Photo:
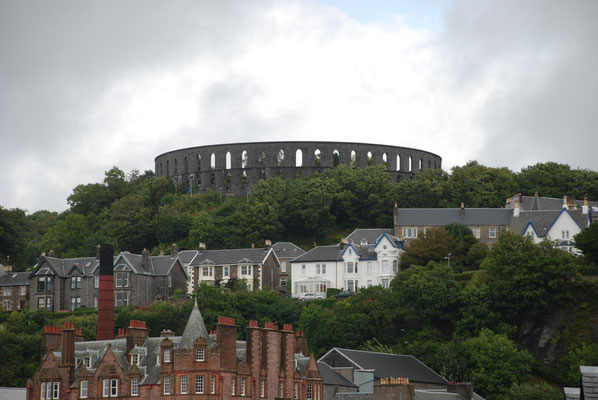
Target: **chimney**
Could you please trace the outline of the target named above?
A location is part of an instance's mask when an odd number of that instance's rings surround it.
[[[53,351],[58,349],[61,343],[62,328],[54,326],[44,326],[44,328],[41,337],[41,356],[42,358],[52,350]]]
[[[148,337],[149,331],[146,327],[146,322],[138,320],[130,320],[129,327],[125,330],[126,340],[126,351],[127,357],[131,350],[136,346],[141,347],[144,343]]]
[[[513,213],[513,217],[519,217],[520,214],[519,201],[520,200],[516,199]]]
[[[7,259],[5,267],[5,273],[9,274],[10,273],[12,272],[12,265],[11,261],[10,256],[7,256]]]
[[[462,396],[464,400],[472,400],[473,394],[473,387],[472,383],[450,382],[447,388],[447,393],[456,393]]]
[[[142,267],[144,271],[149,272],[150,270],[150,263],[149,252],[145,247],[142,252],[142,258],[141,256],[142,263]]]
[[[199,250],[202,251],[206,250],[206,244],[202,242],[200,242],[199,245]]]
[[[294,372],[295,337],[295,335],[291,324],[284,324],[281,333],[281,368],[285,373],[286,376],[293,376]],[[284,383],[284,388],[285,398],[291,398],[290,394],[293,393],[294,388],[292,379],[287,379]]]
[[[465,211],[464,204],[462,201],[460,209],[460,216],[463,217],[464,217]]]
[[[281,334],[278,325],[272,322],[266,322],[262,334],[263,339],[262,344],[262,369],[266,371],[267,376],[276,376],[280,373],[281,365]],[[279,381],[270,379],[265,381],[266,389],[266,393],[277,393],[279,390]]]
[[[266,240],[265,243],[265,251],[269,251],[271,249],[272,245],[271,240]]]
[[[563,204],[562,208],[568,209],[568,206],[567,197],[565,194],[563,197]]]
[[[99,260],[100,258],[100,245],[99,243],[96,247],[96,260]]]
[[[582,214],[586,215],[587,214],[589,213],[589,205],[587,196],[585,197],[584,198],[584,202],[582,208]]]
[[[178,256],[179,249],[176,243],[174,243],[172,244],[171,257],[174,258]]]
[[[221,352],[221,366],[224,371],[236,371],[236,335],[237,331],[234,318],[219,316],[216,330],[217,342],[219,348]]]
[[[160,334],[160,337],[174,337],[174,332],[168,329],[163,329]]]
[[[379,383],[374,383],[374,389],[373,400],[415,400],[415,386],[409,382],[409,378],[402,378],[381,378]]]
[[[75,368],[75,328],[73,323],[66,322],[62,331],[61,366]]]
[[[343,237],[342,239],[341,237],[340,245],[340,249],[343,250],[344,250],[348,243],[347,239]]]
[[[313,246],[314,248],[317,247],[317,243],[314,239]]]
[[[295,345],[295,353],[301,353],[305,356],[307,356],[308,355],[307,350],[307,339],[305,336],[303,331],[298,330],[297,332],[296,330]]]
[[[51,248],[48,254],[49,257],[55,257],[55,253]]]
[[[165,254],[163,249],[160,249],[159,255],[162,256],[166,255]]]
[[[113,269],[113,259],[114,249],[111,244],[104,244],[100,246],[100,260],[98,306],[97,340],[109,340],[114,339],[114,292]]]
[[[246,357],[247,361],[250,366],[250,371],[252,376],[257,379],[259,377],[261,370],[261,335],[260,329],[256,320],[250,320],[249,325],[246,330]]]
[[[255,247],[254,243],[251,243],[251,248],[255,248]]]

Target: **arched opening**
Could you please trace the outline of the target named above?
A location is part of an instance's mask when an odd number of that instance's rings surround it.
[[[242,176],[242,183],[245,183],[243,184],[247,183],[247,172],[245,171],[243,171]]]
[[[319,149],[316,149],[314,152],[314,166],[319,167],[321,164],[321,153]]]
[[[350,166],[353,168],[355,168],[357,164],[357,158],[356,153],[353,149],[350,154]]]
[[[261,168],[263,169],[260,169],[259,175],[259,179],[266,179],[266,173],[265,169]]]
[[[281,148],[278,152],[277,157],[277,164],[279,167],[283,166],[284,160],[284,152]]]
[[[226,154],[226,169],[231,169],[231,154],[232,153],[228,152]]]
[[[369,152],[367,154],[367,163],[368,167],[369,165],[373,165],[373,161],[372,154],[373,153]]]
[[[247,168],[248,162],[248,155],[247,151],[244,150],[242,153],[241,158],[241,167],[244,168],[242,169]]]
[[[418,169],[421,171],[423,168],[423,161],[420,157],[418,164]]]
[[[215,175],[216,174],[212,173],[210,175],[210,182],[213,186],[214,185],[216,180]]]
[[[200,186],[201,186],[201,177],[198,177],[197,181],[197,185]]]
[[[159,168],[159,175],[162,176],[163,176],[163,166],[161,162],[160,161]]]
[[[409,172],[412,172],[413,170],[413,157],[411,156],[409,156],[408,162],[409,160],[408,167]]]
[[[297,149],[296,154],[296,159],[295,166],[297,167],[301,167],[302,165],[302,151],[299,149]]]
[[[169,160],[167,160],[166,165],[166,176],[169,176]]]
[[[201,171],[201,157],[198,153],[197,158],[197,170],[200,171]]]
[[[178,159],[175,158],[174,161],[174,175],[177,175],[178,173]]]
[[[210,157],[210,167],[211,169],[215,169],[216,165],[216,157],[214,153],[212,153]]]
[[[340,155],[338,151],[339,150],[334,150],[333,153],[333,167],[337,167],[340,163]]]
[[[264,152],[260,152],[258,159],[258,166],[262,168],[265,168],[266,164],[266,159],[265,154]]]
[[[189,173],[189,163],[188,158],[189,157],[185,156],[184,161],[184,171],[186,174]]]
[[[231,188],[230,187],[232,179],[231,173],[229,172],[227,172],[226,175],[226,191],[229,192],[230,192]]]
[[[402,156],[398,155],[396,157],[396,171],[400,171],[401,169],[401,157]]]
[[[383,153],[382,158],[383,164],[385,168],[386,168],[388,164],[387,155],[386,153]]]
[[[431,160],[428,160],[428,168],[431,168]]]

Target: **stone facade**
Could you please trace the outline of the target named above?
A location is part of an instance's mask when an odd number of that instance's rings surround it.
[[[28,279],[29,272],[12,272],[12,268],[9,266],[3,270],[4,274],[0,274],[0,310],[5,311],[21,310],[27,307],[29,303],[28,300],[30,283],[29,283]]]
[[[288,179],[293,179],[299,176],[306,177],[317,171],[334,167],[339,164],[362,168],[370,164],[377,165],[385,163],[392,182],[408,178],[425,169],[440,169],[442,160],[440,156],[426,151],[403,147],[358,143],[328,142],[256,142],[252,143],[239,143],[193,147],[171,151],[160,155],[155,160],[155,175],[172,178],[179,191],[205,192],[209,190],[238,195],[249,195],[251,188],[259,179],[278,176]]]
[[[117,397],[123,399],[235,399],[269,399],[322,400],[322,381],[314,357],[306,355],[308,342],[302,332],[293,330],[291,325],[284,325],[282,329],[268,321],[262,329],[255,321],[250,321],[246,333],[247,341],[238,341],[235,320],[228,317],[219,317],[215,333],[209,335],[196,303],[181,337],[164,330],[160,337],[150,338],[144,321],[131,321],[129,328],[119,330],[119,336],[115,340],[78,342],[74,326],[68,325],[63,328],[46,328],[42,338],[43,355],[40,367],[27,386],[28,399],[94,399]],[[60,343],[58,351],[52,348]]]

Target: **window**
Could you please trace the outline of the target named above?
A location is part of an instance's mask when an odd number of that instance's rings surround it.
[[[168,275],[168,287],[171,288],[172,286],[172,276],[170,275]]]
[[[91,368],[91,357],[86,357],[85,356],[84,361],[86,368]]]
[[[306,386],[306,397],[307,399],[311,399],[313,398],[313,394],[312,385],[313,384],[309,383]]]
[[[279,383],[279,398],[283,398],[284,396],[284,383],[285,382],[281,381]]]
[[[126,272],[116,272],[116,287],[128,287],[128,273]]]
[[[416,227],[407,227],[409,228],[403,228],[402,230],[404,239],[405,238],[417,238],[417,234],[418,232]]]
[[[287,286],[287,279],[281,279],[280,282],[280,286]]]
[[[287,261],[282,261],[281,264],[281,270],[282,272],[286,272],[287,265]]]
[[[96,308],[98,307],[98,296],[94,295],[93,303],[93,307]]]
[[[229,266],[225,266],[223,269],[223,276],[225,277],[229,277],[230,275],[230,268]]]
[[[354,263],[352,262],[347,262],[346,269],[348,274],[349,273],[357,273],[356,268],[354,268]]]
[[[211,376],[210,388],[210,392],[211,394],[215,394],[216,390],[216,378],[215,376]]]
[[[373,280],[368,280],[367,283],[367,287],[369,287],[373,286],[372,281]]]
[[[52,306],[52,299],[51,297],[47,297],[45,298],[46,304],[46,310],[51,310]]]
[[[481,236],[481,232],[480,228],[472,228],[472,232],[475,238],[479,239]]]
[[[4,310],[5,311],[11,311],[12,307],[11,301],[9,300],[2,300],[2,307]]]
[[[71,289],[80,289],[81,287],[81,277],[79,276],[74,276],[72,277],[71,278]]]
[[[39,277],[38,278],[38,292],[51,292],[52,290],[52,277],[48,276],[41,276]]]
[[[80,296],[74,296],[72,297],[71,298],[71,310],[74,310],[81,307],[81,300]]]
[[[368,244],[367,239],[363,238],[360,243],[362,245],[366,245]]]
[[[171,381],[170,376],[164,376],[163,379],[163,392],[165,395],[169,395],[171,392]]]
[[[131,396],[139,396],[139,378],[138,378],[134,377],[136,378],[131,378]]]
[[[496,238],[496,227],[490,227],[489,230],[489,238]]]
[[[322,274],[326,274],[326,264],[322,264],[321,271]]]
[[[246,378],[241,378],[241,396],[245,396],[246,394]]]
[[[204,348],[197,348],[196,351],[196,361],[204,361],[205,359],[205,352]]]
[[[169,349],[164,349],[164,356],[163,354],[164,363],[170,363],[171,361],[171,350]]]
[[[212,276],[212,268],[210,267],[203,267],[202,270],[202,276],[207,277]]]
[[[294,385],[294,399],[297,400],[298,398],[298,385],[296,382]]]
[[[231,395],[233,395],[234,397],[235,393],[236,380],[233,376],[231,383]]]
[[[115,306],[125,306],[129,305],[128,298],[128,293],[124,292],[118,292],[120,293],[115,293]]]
[[[306,274],[306,265],[304,264],[302,264],[301,269],[301,274],[304,275]]]
[[[358,281],[356,280],[347,280],[346,282],[346,286],[348,291],[355,291],[358,287]]]
[[[131,354],[131,365],[138,365],[139,363],[139,355],[137,354]]]
[[[398,260],[393,260],[393,272],[396,273],[398,272]]]
[[[46,382],[41,382],[40,395],[40,400],[46,400]]]
[[[80,398],[87,398],[88,394],[88,381],[86,380],[84,380],[80,382]]]
[[[99,275],[95,275],[94,278],[94,288],[99,288]]]
[[[203,394],[204,392],[204,377],[202,376],[196,376],[195,379],[195,393],[198,394]]]
[[[58,381],[56,381],[52,383],[52,398],[55,399],[59,399],[60,393],[60,382]]]
[[[159,351],[158,354],[156,356],[156,364],[158,367],[161,363],[161,357]]]
[[[368,274],[372,274],[373,270],[372,262],[368,261],[367,264],[367,272]]]
[[[118,379],[111,379],[110,382],[110,396],[113,397],[117,397],[118,395]]]
[[[260,397],[263,398],[265,397],[265,384],[264,380],[260,380]]]
[[[381,267],[381,271],[384,272],[388,272],[389,268],[389,264],[388,260],[382,260]]]
[[[562,239],[569,239],[569,230],[562,230]]]
[[[3,287],[3,288],[2,292],[3,296],[10,296],[11,294],[11,288],[9,287]]]
[[[180,386],[180,390],[181,394],[187,394],[188,390],[188,387],[187,376],[181,376]]]
[[[242,267],[241,265],[241,275],[249,275],[249,267],[247,265],[243,265]]]
[[[103,397],[109,397],[110,395],[110,380],[108,379],[103,379]]]
[[[388,289],[389,287],[389,280],[387,279],[382,279],[382,287]]]
[[[20,295],[23,296],[27,295],[27,287],[25,286],[21,286],[20,289]]]

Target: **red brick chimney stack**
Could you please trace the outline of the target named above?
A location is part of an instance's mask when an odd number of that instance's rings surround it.
[[[263,364],[262,368],[266,370],[267,376],[278,376],[281,368],[281,334],[277,324],[272,322],[266,322],[263,330],[262,355]],[[275,379],[270,379],[265,382],[266,388],[266,393],[271,394],[277,394],[279,390],[279,381]]]
[[[460,216],[463,217],[464,217],[465,211],[464,203],[462,201],[460,209]]]
[[[61,359],[62,357],[61,365],[65,367],[70,367],[74,368],[75,364],[75,328],[73,323],[66,322],[62,331],[62,342]]]
[[[248,364],[251,366],[251,374],[253,378],[259,379],[260,374],[262,365],[261,364],[261,340],[260,329],[256,320],[250,320],[246,332],[246,356]]]
[[[281,333],[281,368],[287,377],[293,376],[294,372],[295,335],[291,324],[284,324]],[[293,381],[292,379],[286,379],[284,388],[284,398],[291,398],[294,392]]]
[[[309,355],[308,354],[307,349],[307,339],[304,334],[303,330],[298,330],[297,332],[296,330],[295,347],[295,353],[301,353],[305,356]]]
[[[221,353],[221,366],[223,370],[235,371],[236,367],[236,337],[237,329],[235,325],[235,319],[229,317],[219,316],[216,331],[218,348],[219,346]]]
[[[129,327],[123,332],[126,337],[126,351],[127,357],[130,352],[135,346],[142,346],[147,338],[149,334],[149,329],[147,329],[145,321],[134,320],[130,320]]]
[[[114,294],[113,271],[113,261],[114,249],[112,245],[108,244],[104,244],[100,246],[100,265],[99,280],[98,313],[97,340],[109,340],[114,339]]]
[[[42,359],[50,350],[57,350],[61,343],[62,328],[54,326],[45,326],[41,336],[41,355]]]

